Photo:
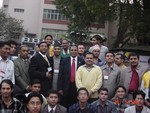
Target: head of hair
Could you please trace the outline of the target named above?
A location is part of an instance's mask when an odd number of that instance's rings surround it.
[[[70,48],[74,47],[78,48],[77,45],[71,45]]]
[[[16,46],[17,46],[17,42],[13,40],[8,40],[8,43],[11,45],[12,44]]]
[[[124,60],[125,60],[125,56],[122,54],[121,53],[117,53],[116,55],[120,55],[120,58]]]
[[[56,94],[59,98],[59,93],[55,90],[48,90],[46,94],[46,98],[47,97],[51,94]]]
[[[27,105],[31,99],[31,98],[36,97],[38,97],[42,105],[43,101],[43,99],[41,94],[36,92],[31,92],[26,99]]]
[[[51,35],[47,35],[43,38],[46,39],[47,37],[51,37],[53,40],[53,36]]]
[[[99,94],[101,91],[106,91],[108,94],[108,89],[106,88],[100,88],[98,91]]]
[[[139,90],[133,93],[133,99],[135,100],[137,95],[141,95],[143,98],[144,100],[145,98],[145,93],[141,90]]]
[[[137,53],[133,52],[129,54],[128,58],[129,60],[131,56],[136,56],[139,60],[139,55]]]
[[[117,92],[118,89],[121,88],[126,92],[126,88],[122,85],[120,85],[115,88],[115,92]]]
[[[39,48],[40,46],[40,45],[44,43],[47,44],[45,41],[41,41],[38,45]]]
[[[148,60],[148,64],[150,64],[150,57]]]
[[[10,46],[10,42],[9,44],[8,41],[0,41],[0,48],[4,47],[4,45],[6,45]]]
[[[41,84],[40,80],[38,79],[32,79],[30,82],[30,84],[31,86],[35,84]]]
[[[98,41],[100,41],[100,44],[103,40],[103,38],[99,35],[95,35],[90,39],[94,38]]]
[[[19,48],[20,51],[23,47],[29,47],[26,45],[21,45]]]
[[[88,55],[92,55],[94,58],[94,54],[91,52],[87,52],[86,54],[85,52],[85,57]]]
[[[77,92],[77,96],[79,96],[80,91],[85,91],[89,97],[89,93],[87,89],[83,87],[82,87],[80,88],[79,88]]]
[[[15,88],[14,87],[14,86],[11,80],[7,79],[5,79],[1,81],[0,86],[0,90],[2,88],[2,84],[5,83],[9,85],[10,85],[11,89]]]
[[[114,58],[115,56],[114,52],[110,51],[109,51],[105,53],[105,58],[108,53],[109,53],[113,55]]]

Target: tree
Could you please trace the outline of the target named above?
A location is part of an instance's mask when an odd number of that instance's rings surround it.
[[[123,45],[127,43],[131,38],[135,38],[138,42],[138,44],[143,45],[147,44],[146,45],[150,44],[149,37],[150,39],[150,6],[150,1],[148,0],[73,0],[75,1],[69,0],[55,0],[55,3],[58,9],[60,9],[62,13],[70,19],[70,23],[69,28],[73,28],[76,30],[81,30],[85,29],[88,30],[88,29],[93,22],[96,22],[98,25],[107,21],[111,21],[118,20],[118,33],[115,41],[113,47],[118,47],[121,42]]]
[[[22,21],[16,19],[6,15],[1,9],[0,12],[0,36],[5,36],[3,37],[8,39],[13,38],[19,38],[20,35],[23,31]]]

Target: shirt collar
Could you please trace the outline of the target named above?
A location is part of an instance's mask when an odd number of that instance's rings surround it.
[[[43,57],[47,56],[45,55],[39,51],[39,54]]]
[[[8,62],[9,60],[9,58],[8,58],[5,60],[4,61],[0,55],[0,61],[3,61]]]
[[[48,112],[52,111],[50,110],[53,109],[54,112],[56,110],[56,106],[58,105],[56,105],[52,108],[48,105]]]
[[[74,59],[75,59],[76,62],[77,60],[77,56],[74,58],[72,56],[71,57],[71,61]]]

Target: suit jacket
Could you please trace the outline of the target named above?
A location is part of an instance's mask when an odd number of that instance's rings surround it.
[[[47,91],[48,90],[52,89],[51,88],[52,80],[52,78],[49,79],[46,75],[46,72],[48,72],[48,68],[49,66],[47,61],[38,53],[36,53],[31,59],[29,67],[29,74],[32,80],[33,79],[39,79],[41,82],[41,93],[45,95]],[[47,56],[48,59],[50,64],[50,68],[51,66],[53,71],[53,62],[52,58],[51,58]]]
[[[58,79],[58,91],[60,90],[64,90],[63,91],[64,94],[62,95],[67,95],[69,88],[71,73],[71,57],[66,57],[68,58],[61,59],[60,66],[59,74]],[[82,58],[78,57],[77,58],[77,70],[78,68],[78,67],[84,64],[84,60]]]
[[[124,113],[136,113],[135,105],[127,108],[126,108]],[[142,113],[150,113],[150,109],[145,106],[143,106],[143,108],[141,112]]]
[[[121,79],[123,84],[127,90],[128,91],[132,76],[132,73],[131,66],[130,66],[122,70],[121,71]],[[147,68],[140,65],[139,64],[136,68],[136,70],[139,76],[139,86],[140,86],[142,78],[142,76],[147,69]]]
[[[30,79],[28,72],[29,64],[30,60],[28,59],[26,63],[22,60],[20,56],[16,59],[14,61],[13,59],[14,65],[14,70],[16,85],[18,86],[22,89],[27,89],[25,88],[29,85]]]
[[[54,113],[67,113],[67,109],[64,107],[60,105],[58,105],[57,104],[56,109]],[[48,110],[48,104],[43,107],[42,108],[41,113],[49,113]]]

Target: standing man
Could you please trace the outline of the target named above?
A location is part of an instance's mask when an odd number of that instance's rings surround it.
[[[137,104],[133,106],[126,108],[124,113],[150,113],[150,109],[145,106],[144,107],[145,93],[141,91],[137,91],[136,93],[135,91],[133,98],[136,102]]]
[[[94,35],[91,39],[91,41],[93,46],[91,47],[90,47],[89,51],[92,52],[91,50],[94,45],[98,44],[100,48],[100,52],[99,59],[101,59],[101,60],[104,64],[105,60],[105,53],[108,52],[108,48],[102,44],[103,42],[103,38],[99,35]]]
[[[106,63],[105,65],[101,67],[103,75],[103,84],[102,86],[108,89],[108,99],[110,99],[114,97],[115,93],[115,89],[120,83],[121,85],[121,71],[119,67],[115,64],[115,56],[113,52],[106,52],[105,57]]]
[[[47,41],[48,48],[48,52],[47,50],[48,56],[52,57],[54,55],[54,51],[53,40],[53,36],[51,35],[46,35],[44,39],[45,41],[46,43]]]
[[[61,56],[63,58],[70,57],[70,53],[69,42],[67,39],[63,39],[62,41],[62,45]]]
[[[77,48],[78,46],[78,56],[84,59],[85,53],[85,46],[82,44],[78,44]]]
[[[8,79],[12,81],[13,83],[14,84],[15,84],[14,69],[14,65],[12,61],[10,59],[9,61],[10,49],[10,44],[7,42],[0,42],[0,82],[5,79]]]
[[[105,64],[99,59],[100,52],[100,48],[99,45],[95,45],[94,47],[93,45],[92,52],[94,56],[94,64],[101,67],[102,66]]]
[[[71,56],[63,59],[61,61],[59,73],[58,78],[58,90],[61,95],[62,95],[62,99],[61,101],[63,106],[68,107],[77,101],[76,99],[77,95],[77,90],[75,85],[75,81],[76,71],[78,68],[80,66],[84,64],[84,60],[76,55],[78,54],[77,50],[77,46],[71,46],[70,51]]]
[[[58,79],[59,69],[60,64],[61,56],[60,57],[61,48],[59,43],[55,43],[54,46],[54,51],[53,62],[54,66],[53,64],[54,69],[53,78],[52,84],[52,88],[53,90],[57,90]]]
[[[3,112],[6,113],[23,113],[22,108],[22,103],[21,105],[20,101],[13,97],[13,89],[14,91],[13,86],[13,82],[12,84],[11,80],[6,79],[2,81],[0,85],[1,98],[0,99],[0,112],[3,113]]]
[[[125,56],[122,54],[119,53],[115,55],[115,60],[116,66],[117,64],[119,68],[120,66],[120,69],[122,69],[126,68],[125,64],[124,66]]]
[[[123,84],[127,90],[127,95],[128,93],[127,98],[129,99],[133,99],[133,96],[132,96],[134,92],[136,92],[140,87],[142,79],[142,77],[144,73],[147,69],[147,68],[140,65],[139,60],[139,56],[135,53],[131,53],[128,58],[129,58],[130,66],[121,71],[121,75],[123,83]]]
[[[108,100],[108,92],[107,88],[100,88],[98,92],[99,94],[99,99],[91,104],[95,107],[96,110],[96,113],[118,113],[118,112],[115,106],[112,102]]]
[[[84,87],[88,90],[90,98],[89,101],[90,103],[96,100],[97,100],[98,96],[98,90],[102,85],[102,72],[99,66],[94,65],[93,62],[94,58],[93,60],[94,57],[92,53],[86,53],[85,58],[85,65],[79,67],[79,68],[76,73],[76,86],[78,89],[82,87]]]
[[[8,42],[10,46],[10,55],[9,59],[12,60],[16,59],[18,55],[18,53],[16,57],[15,54],[17,46],[17,42],[13,40],[9,40]]]
[[[59,95],[57,91],[55,90],[49,90],[46,97],[47,97],[47,99],[48,103],[43,107],[41,113],[67,113],[67,109],[64,107],[58,104],[59,98],[59,96],[57,95]]]
[[[39,47],[39,51],[36,55],[32,57],[29,65],[29,74],[32,81],[32,79],[36,79],[36,78],[40,80],[41,80],[41,93],[45,95],[48,89],[51,89],[52,83],[53,67],[53,63],[52,59],[51,59],[46,55],[48,47],[46,42],[40,42],[38,46]]]
[[[18,58],[13,61],[14,63],[14,71],[16,83],[17,86],[21,88],[20,89],[28,91],[29,89],[30,78],[28,72],[29,64],[30,60],[29,62],[29,57],[28,55],[29,51],[28,46],[24,45],[22,45],[19,50],[19,54]]]

